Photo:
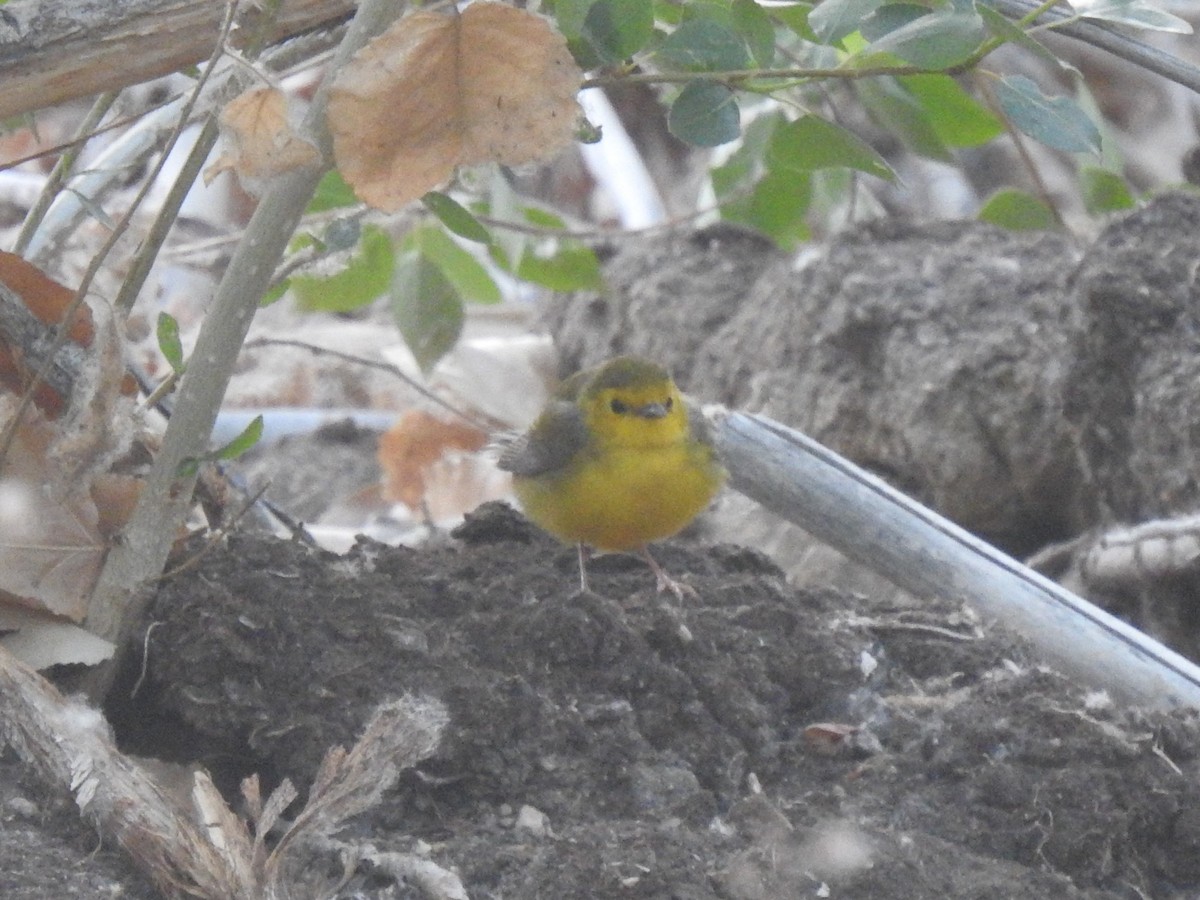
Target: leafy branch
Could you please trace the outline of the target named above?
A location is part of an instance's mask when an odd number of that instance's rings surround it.
[[[203,455],[230,377],[259,300],[266,291],[277,264],[325,169],[323,165],[286,173],[273,182],[259,204],[217,288],[211,308],[198,337],[192,359],[180,383],[178,398],[160,449],[120,542],[111,550],[93,595],[87,623],[89,630],[119,643],[128,628],[135,627],[149,597],[147,589],[163,568],[175,536],[190,507],[196,473],[183,471],[184,461]],[[389,24],[398,11],[388,0],[368,0],[362,4],[331,65],[330,78],[368,40]],[[329,94],[328,79],[314,98],[303,126],[328,160],[330,156],[330,140],[323,117]],[[103,695],[113,674],[110,666],[93,684],[94,692]]]

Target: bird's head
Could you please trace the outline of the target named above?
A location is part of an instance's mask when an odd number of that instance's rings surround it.
[[[683,438],[688,428],[687,414],[682,397],[672,378],[662,367],[636,357],[624,356],[612,360],[600,367],[581,389],[579,400],[590,432],[601,443],[612,446],[654,446],[672,443]]]

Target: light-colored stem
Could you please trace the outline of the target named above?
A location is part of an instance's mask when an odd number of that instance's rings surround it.
[[[189,2],[174,0],[25,0],[5,4],[0,38],[0,119],[144,82],[204,61],[217,43],[227,4],[216,0]],[[272,43],[337,24],[354,11],[354,0],[290,0],[282,4],[267,36]],[[247,8],[263,5],[244,3]]]
[[[1021,635],[1052,665],[1123,700],[1151,708],[1200,707],[1200,667],[992,547],[804,435],[764,417],[729,412],[719,416],[715,434],[718,448],[729,470],[732,487],[910,592],[961,601]]]
[[[39,197],[28,213],[13,246],[13,253],[24,255],[34,234],[40,226],[41,222],[74,166],[85,145],[86,141],[112,106],[118,95],[114,92],[108,92],[99,96],[76,132],[76,140],[62,153],[51,172]]]
[[[125,317],[130,313],[185,200],[218,138],[219,130],[215,117],[210,117],[200,131],[186,161],[164,201],[146,238],[142,241],[135,259],[112,305]]]
[[[162,886],[179,886],[194,895],[236,897],[222,873],[227,868],[219,853],[147,774],[114,746],[108,726],[99,712],[76,699],[68,699],[37,674],[0,647],[0,735],[54,790],[70,789],[83,814],[100,828],[106,839],[124,847],[146,874]]]
[[[199,456],[204,450],[242,344],[260,300],[306,206],[323,174],[324,166],[282,174],[271,184],[256,210],[222,278],[192,354],[164,440],[129,523],[109,555],[93,596],[86,627],[117,644],[140,619],[153,581],[161,572],[173,541],[179,533],[191,505],[195,476],[180,476],[180,466],[187,458]],[[303,127],[329,160],[331,143],[324,121],[330,77],[364,44],[400,14],[402,6],[390,0],[367,0],[361,7],[330,68],[326,81],[315,97]],[[106,684],[93,684],[102,691]]]

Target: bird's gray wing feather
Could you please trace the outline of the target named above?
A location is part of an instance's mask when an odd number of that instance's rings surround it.
[[[528,432],[512,441],[502,452],[498,464],[500,468],[519,476],[533,477],[564,468],[587,443],[587,432],[582,413],[575,403],[556,400],[551,402]]]

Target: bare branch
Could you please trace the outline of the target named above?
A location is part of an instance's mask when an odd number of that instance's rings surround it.
[[[131,0],[117,4],[104,0],[28,0],[0,9],[0,81],[5,85],[0,95],[0,119],[139,83],[190,67],[209,57],[217,43],[226,4],[185,0]],[[279,11],[269,39],[279,41],[311,30],[340,23],[355,10],[355,0],[288,0]]]

